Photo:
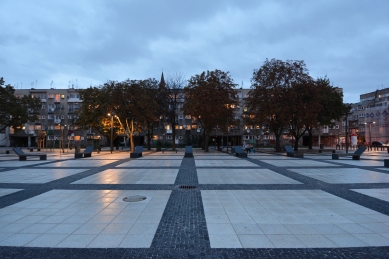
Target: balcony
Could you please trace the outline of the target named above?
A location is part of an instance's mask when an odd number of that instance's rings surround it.
[[[73,114],[74,112],[74,110],[72,109],[68,109],[68,114]]]

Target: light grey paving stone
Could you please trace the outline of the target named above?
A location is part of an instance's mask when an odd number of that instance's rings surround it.
[[[28,243],[32,241],[41,235],[42,234],[18,234],[18,233],[11,236],[0,241],[0,246],[24,246]]]
[[[97,235],[68,235],[63,241],[56,245],[58,246],[55,247],[72,248],[86,248],[87,246]]]
[[[158,224],[156,223],[135,223],[131,229],[130,230],[128,234],[133,235],[140,234],[144,234],[148,235],[151,234],[155,234],[156,230],[157,230]]]
[[[337,225],[329,224],[313,224],[311,225],[318,233],[319,234],[323,234],[321,235],[328,234],[346,234],[349,232],[347,232],[343,229],[338,227]]]
[[[118,234],[104,235],[100,234],[91,242],[86,246],[89,248],[114,248],[119,247],[125,237],[125,235]]]
[[[389,239],[382,236],[383,235],[375,234],[353,234],[353,236],[361,240],[370,246],[389,246]]]
[[[36,215],[34,216],[26,216],[16,221],[15,223],[19,223],[24,224],[22,223],[29,224],[33,224],[41,221],[47,218],[47,216]],[[49,223],[57,223],[55,222],[46,222]]]
[[[231,224],[253,224],[257,223],[250,217],[252,216],[246,215],[228,215],[229,221],[230,219]]]
[[[259,228],[263,231],[264,234],[269,235],[291,235],[291,233],[284,225],[280,224],[257,224]]]
[[[287,215],[283,215],[277,214],[278,215],[273,215],[276,220],[282,224],[301,224],[305,222],[300,218],[296,216],[288,214]]]
[[[57,215],[53,215],[51,216],[46,216],[48,217],[43,216],[41,217],[45,217],[43,219],[38,222],[40,223],[57,223],[55,224],[61,223],[70,217],[66,215],[67,216]]]
[[[101,235],[110,235],[117,234],[126,235],[132,227],[134,223],[133,222],[130,222],[126,223],[112,223],[108,225],[107,226],[101,233]]]
[[[43,224],[38,223],[34,224],[29,226],[30,227],[25,228],[18,233],[20,233],[40,234],[46,233],[47,232],[54,227],[58,225],[56,224]]]
[[[139,223],[159,223],[162,217],[162,213],[159,215],[142,215],[138,218],[136,222]]]
[[[27,244],[25,245],[28,247],[54,247],[57,245],[67,237],[67,235],[65,234],[43,234],[41,235]]]
[[[280,224],[280,223],[273,215],[269,214],[259,214],[255,215],[256,214],[252,215],[251,216],[255,222],[255,223],[260,224]]]
[[[368,246],[368,244],[364,242],[350,234],[326,234],[328,235],[323,235],[327,238],[332,242],[336,244],[339,247],[363,247]]]
[[[389,231],[389,226],[383,223],[361,223],[360,225],[373,231],[373,232],[381,234],[382,233],[388,233]]]
[[[67,224],[60,224],[52,228],[45,233],[52,234],[71,234],[83,225],[84,224],[78,223],[71,223]]]
[[[211,248],[242,248],[242,245],[237,235],[233,234],[231,235],[209,235],[210,240],[210,244]]]
[[[319,233],[310,225],[304,224],[303,224],[284,224],[284,225],[292,234],[297,235],[314,235]]]
[[[353,183],[389,183],[389,175],[387,174],[376,172],[375,171],[358,168],[317,168],[313,169],[287,169],[296,173],[322,181],[333,184],[337,184],[346,183],[344,184]]]
[[[353,214],[355,215],[343,215],[343,217],[344,217],[355,223],[359,223],[357,224],[364,223],[374,223],[378,222],[377,220],[373,218],[366,215],[357,215]],[[388,222],[387,220],[386,222]]]
[[[328,224],[329,222],[325,219],[317,215],[299,215],[299,218],[304,222],[307,224]]]
[[[207,224],[207,228],[209,235],[234,235],[235,233],[235,231],[231,224]]]
[[[325,236],[316,234],[295,234],[296,238],[297,238],[304,243],[306,247],[313,248],[330,248],[337,247],[337,245],[335,244],[327,238]]]
[[[11,223],[6,225],[1,228],[1,233],[11,233],[13,234],[18,233],[18,232],[27,228],[32,225],[29,223]]]
[[[266,235],[252,234],[247,235],[241,234],[243,235],[238,235],[238,237],[240,241],[243,248],[274,248],[274,246],[270,241]]]
[[[1,241],[13,235],[14,234],[7,233],[9,234],[5,233],[0,233],[0,241]]]
[[[98,235],[108,224],[90,223],[86,223],[76,230],[73,234],[80,235]]]
[[[352,234],[361,233],[374,233],[374,231],[359,224],[355,223],[351,223],[349,224],[336,224],[336,226],[342,229],[348,233]]]
[[[154,234],[139,234],[135,235],[126,235],[119,246],[121,248],[150,248],[152,241],[154,237]]]
[[[262,230],[259,228],[257,224],[232,224],[232,228],[233,227],[236,234],[241,235],[260,235],[264,234]],[[208,228],[208,225],[207,226]]]
[[[287,235],[281,234],[279,235],[267,235],[268,238],[276,248],[305,248],[306,246],[305,244],[293,235]]]

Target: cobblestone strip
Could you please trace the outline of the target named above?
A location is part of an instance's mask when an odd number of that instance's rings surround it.
[[[210,244],[203,207],[200,190],[192,189],[178,189],[178,188],[172,191],[171,195],[166,207],[158,228],[155,235],[151,248],[174,248],[195,249],[194,254],[198,254],[204,252],[204,249],[210,249]],[[175,183],[177,185],[197,185],[198,181],[193,158],[184,158],[181,164],[181,168],[178,173]]]

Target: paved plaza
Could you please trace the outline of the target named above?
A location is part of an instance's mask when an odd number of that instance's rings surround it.
[[[338,160],[331,160],[331,153],[306,154],[304,158],[292,158],[264,151],[248,154],[248,158],[241,159],[229,154],[212,150],[208,153],[195,149],[194,158],[184,158],[184,151],[166,153],[146,151],[141,158],[129,159],[129,152],[122,151],[93,153],[91,158],[74,159],[74,153],[46,152],[49,158],[43,161],[36,157],[28,157],[26,161],[19,161],[15,154],[0,154],[0,258],[67,258],[71,257],[94,258],[335,258],[389,258],[389,168],[385,168],[383,160],[389,157],[386,151],[366,151],[358,162],[346,156]]]

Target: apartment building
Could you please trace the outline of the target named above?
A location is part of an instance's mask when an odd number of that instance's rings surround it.
[[[362,144],[365,142],[370,143],[373,141],[380,141],[386,143],[389,139],[388,115],[389,115],[388,105],[389,101],[389,87],[384,89],[378,90],[364,94],[360,94],[360,103],[353,104],[353,108],[351,112],[352,121],[350,122],[355,130],[355,131],[358,136],[358,143]]]
[[[46,132],[47,135],[44,144],[45,148],[66,147],[77,145],[85,146],[99,141],[100,137],[85,130],[81,130],[72,124],[75,117],[75,112],[82,106],[82,101],[76,89],[72,88],[66,89],[36,89],[32,88],[30,89],[17,89],[14,94],[18,96],[30,95],[37,98],[40,98],[42,104],[39,117],[36,121],[27,123],[21,131],[15,132],[12,128],[9,133],[10,146],[29,146],[27,147],[37,146],[38,138],[38,134],[40,130]]]

